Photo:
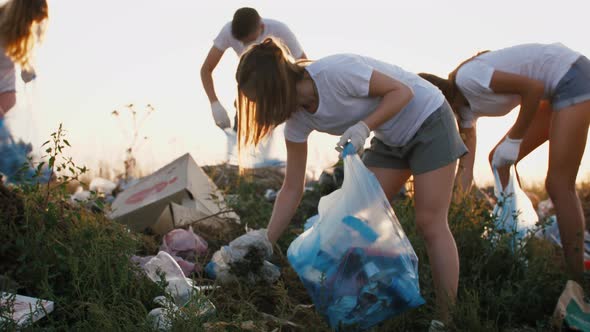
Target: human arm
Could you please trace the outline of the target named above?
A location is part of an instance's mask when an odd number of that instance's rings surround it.
[[[517,159],[523,138],[533,119],[543,97],[544,91],[544,82],[523,76],[499,71],[495,71],[490,82],[490,87],[494,93],[505,94],[514,94],[519,95],[521,99],[520,112],[514,124],[503,139],[495,149],[493,154],[492,163],[494,167],[500,167],[514,164]]]
[[[370,130],[374,130],[397,114],[410,102],[413,97],[413,92],[411,88],[397,80],[386,75],[378,71],[373,71],[369,84],[369,97],[380,97],[382,98],[376,109],[362,121],[369,127]]]
[[[287,154],[287,161],[286,174],[281,188],[276,198],[269,224],[267,227],[267,233],[269,241],[274,244],[286,229],[295,213],[303,195],[305,182],[305,177],[307,154],[307,142],[297,143],[286,140]]]
[[[364,119],[352,126],[344,132],[338,143],[337,150],[341,150],[348,141],[352,144],[357,152],[362,150],[365,142],[371,131],[377,128],[401,111],[410,101],[413,97],[413,92],[410,87],[378,71],[373,70],[369,81],[368,94],[369,97],[381,97],[381,100],[375,110]]]
[[[470,193],[473,182],[473,172],[476,149],[477,138],[476,135],[476,127],[474,126],[471,128],[460,128],[460,133],[468,150],[467,154],[460,158],[458,171],[458,175],[456,179],[456,183],[461,193]]]
[[[508,132],[507,137],[514,139],[522,139],[524,136],[536,112],[543,97],[544,91],[544,82],[520,75],[499,71],[494,71],[493,75],[490,82],[490,87],[494,93],[501,94],[514,94],[519,95],[521,99],[520,112],[514,124]]]
[[[212,74],[214,70],[218,64],[224,52],[213,45],[210,50],[201,67],[200,73],[203,86],[204,89],[211,104],[212,103],[219,100],[218,99],[215,92]]]
[[[211,104],[211,111],[216,124],[223,129],[228,128],[232,125],[226,110],[218,100],[214,88],[213,78],[212,75],[213,71],[219,62],[224,52],[214,46],[210,50],[201,68],[201,80],[205,91]]]

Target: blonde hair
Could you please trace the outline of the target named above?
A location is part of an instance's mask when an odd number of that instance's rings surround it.
[[[37,39],[43,32],[41,23],[48,18],[48,8],[46,0],[12,0],[0,7],[0,39],[6,55],[13,61],[24,68],[29,68],[30,64],[32,49]],[[40,28],[37,32],[35,28]]]
[[[294,112],[296,108],[296,82],[303,78],[305,66],[298,62],[294,62],[287,48],[283,46],[281,42],[273,38],[267,38],[260,43],[252,46],[241,56],[236,75],[238,86],[238,149],[240,150],[244,147],[252,144],[256,145],[276,127],[287,120]]]

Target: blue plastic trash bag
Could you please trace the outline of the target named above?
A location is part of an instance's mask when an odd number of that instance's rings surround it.
[[[317,221],[319,219],[319,215],[315,215],[307,219],[304,225],[304,231],[305,231],[312,227]]]
[[[29,157],[32,151],[32,145],[21,140],[15,141],[3,117],[0,121],[0,182],[3,174],[6,178],[7,183],[11,183],[16,184],[24,182],[48,182],[50,178],[50,172],[45,168],[41,169],[41,174],[36,175],[36,169],[30,164]]]
[[[287,251],[288,259],[304,284],[318,311],[327,319],[330,326],[336,330],[343,328],[367,329],[388,318],[425,303],[420,294],[417,267],[418,259],[384,193],[377,179],[365,166],[349,143],[344,152],[344,180],[341,189],[321,198],[318,209],[319,216],[310,218],[303,233],[292,242]]]
[[[510,243],[513,250],[519,248],[524,245],[534,229],[535,225],[538,221],[538,216],[531,201],[526,194],[520,187],[515,172],[515,167],[511,166],[508,184],[503,188],[497,171],[494,167],[495,186],[494,190],[497,201],[493,211],[495,218],[495,225],[496,229],[502,230],[511,235]]]

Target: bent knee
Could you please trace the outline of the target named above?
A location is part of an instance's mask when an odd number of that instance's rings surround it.
[[[562,177],[556,176],[549,174],[545,181],[545,186],[546,190],[550,197],[554,200],[560,195],[564,193],[571,193],[575,194],[575,180],[569,180]]]
[[[416,216],[416,225],[418,234],[427,242],[434,241],[440,236],[444,236],[446,232],[450,232],[446,215],[442,216],[435,214],[427,214],[429,215]]]

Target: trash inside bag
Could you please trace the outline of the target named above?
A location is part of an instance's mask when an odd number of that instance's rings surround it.
[[[515,172],[515,167],[511,166],[508,184],[503,189],[497,170],[493,170],[495,178],[495,184],[494,191],[497,201],[493,211],[495,218],[495,226],[497,230],[502,230],[510,234],[510,245],[513,250],[519,248],[526,243],[526,241],[531,234],[538,220],[538,216],[534,207],[531,201],[519,185]]]
[[[205,271],[209,277],[213,278],[223,283],[237,282],[240,280],[244,280],[250,284],[254,284],[261,281],[268,283],[274,283],[280,276],[280,269],[266,260],[272,256],[272,247],[266,235],[266,229],[259,229],[247,233],[230,242],[228,246],[224,246],[213,255],[211,260],[206,266]]]
[[[383,191],[377,179],[365,166],[349,143],[344,149],[344,180],[341,188],[321,198],[319,205],[319,214],[309,219],[306,223],[304,232],[291,243],[287,251],[288,260],[304,284],[318,311],[326,318],[333,329],[352,328],[366,329],[407,310],[422,305],[424,301],[420,294],[417,267],[418,259]]]

